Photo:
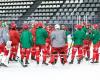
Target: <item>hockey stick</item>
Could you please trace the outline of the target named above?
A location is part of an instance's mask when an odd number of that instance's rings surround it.
[[[68,50],[67,58],[71,55],[70,51],[72,47],[73,43],[73,39],[71,43],[71,44]]]

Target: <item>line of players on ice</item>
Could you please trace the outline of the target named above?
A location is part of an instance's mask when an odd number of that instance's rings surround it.
[[[57,63],[58,57],[60,57],[60,60],[62,64],[68,63],[67,60],[69,56],[70,55],[71,55],[71,59],[69,63],[69,64],[73,64],[76,53],[78,51],[77,61],[79,65],[84,57],[87,61],[90,60],[90,47],[92,42],[93,44],[93,51],[92,62],[90,63],[98,63],[99,61],[99,55],[98,50],[100,46],[100,36],[99,25],[97,24],[86,24],[84,21],[82,24],[78,24],[74,25],[75,30],[73,32],[72,37],[73,47],[72,44],[68,47],[68,42],[67,37],[70,33],[70,32],[67,26],[61,25],[61,26],[57,24],[53,26],[51,25],[49,25],[46,27],[45,28],[42,22],[38,22],[34,23],[33,27],[30,29],[28,24],[23,24],[21,30],[16,29],[16,25],[15,22],[11,22],[9,25],[10,29],[8,29],[6,22],[1,22],[0,25],[0,56],[2,56],[1,60],[0,61],[0,66],[4,66],[8,67],[7,62],[12,61],[17,61],[16,56],[17,58],[17,53],[19,44],[20,42],[20,56],[21,54],[20,60],[21,64],[25,64],[24,63],[28,65],[29,63],[29,57],[31,54],[31,59],[34,60],[39,64],[40,60],[40,55],[43,59],[43,64],[48,65],[48,63],[53,65]],[[50,61],[48,62],[47,63],[47,58],[50,58]],[[71,49],[72,48],[71,54],[69,54],[69,52]],[[43,54],[39,53],[41,52],[41,49]]]

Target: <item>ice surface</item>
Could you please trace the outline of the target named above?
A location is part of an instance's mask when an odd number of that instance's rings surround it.
[[[80,64],[80,65],[75,63],[72,65],[67,64],[63,66],[63,64],[62,66],[58,60],[58,63],[56,65],[52,66],[53,65],[46,66],[41,64],[37,65],[36,62],[31,62],[31,63],[27,68],[23,68],[19,63],[11,63],[8,68],[0,67],[0,80],[100,80],[99,78],[100,76],[100,63],[98,64],[92,64],[88,62],[85,62],[85,61]]]
[[[42,56],[41,58],[40,62],[41,61],[39,65],[37,65],[35,61],[31,61],[31,60],[29,61],[30,63],[28,67],[24,68],[20,65],[22,64],[16,62],[10,63],[8,68],[2,67],[0,67],[0,80],[100,80],[100,63],[96,64],[91,64],[90,62],[86,62],[85,59],[83,60],[81,64],[77,64],[77,62],[76,58],[74,64],[71,65],[67,63],[68,64],[63,65],[60,63],[60,59],[58,59],[58,61],[56,65],[52,65],[50,64],[47,66],[43,65],[42,62]],[[91,58],[93,53],[92,52],[92,46],[91,49]],[[68,59],[68,63],[70,60],[70,56]],[[20,56],[20,53],[18,53],[18,56]],[[100,53],[100,50],[99,51]],[[48,60],[49,62],[49,59]]]

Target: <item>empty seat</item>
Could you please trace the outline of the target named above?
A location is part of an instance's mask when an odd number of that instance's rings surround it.
[[[40,20],[42,20],[42,17],[39,17]]]
[[[88,8],[88,11],[93,11],[92,8]]]
[[[88,3],[90,1],[88,0],[84,0],[83,3]]]
[[[94,0],[90,0],[87,2],[92,3],[94,2]]]
[[[73,3],[71,7],[75,7],[77,6]]]
[[[85,4],[81,4],[81,7],[86,7]]]
[[[40,17],[42,14],[43,13],[39,13]]]
[[[33,12],[38,12],[38,9],[37,9]]]
[[[58,11],[56,10],[58,9],[53,9],[54,12]]]
[[[98,11],[98,9],[96,8],[94,8],[93,11]]]
[[[41,12],[45,12],[45,9],[41,9]]]
[[[96,7],[100,7],[100,4],[96,4]]]
[[[46,20],[46,17],[43,17],[43,20]]]
[[[61,16],[65,15],[64,11],[63,13],[62,11]]]
[[[36,20],[38,20],[38,17],[35,17]]]
[[[74,4],[75,3],[79,3],[79,1],[77,0],[75,0]]]
[[[46,15],[50,16],[50,13],[46,13]]]
[[[66,16],[64,16],[63,15],[62,20],[66,20]]]
[[[67,6],[65,4],[61,7],[65,8]]]
[[[67,11],[66,15],[68,16],[69,14]]]
[[[71,16],[68,16],[67,19],[70,20],[71,20]]]
[[[89,9],[85,8],[84,7],[83,11],[87,11]]]
[[[59,23],[62,24],[64,23],[62,19]]]
[[[56,17],[53,17],[53,20],[56,20]]]
[[[76,15],[79,15],[79,12],[76,12]]]
[[[54,24],[58,24],[59,22],[58,21],[54,21]]]
[[[81,12],[80,15],[84,15],[84,12]]]
[[[40,15],[37,13],[35,13],[35,15]]]
[[[94,0],[94,3],[98,3],[98,0]]]
[[[61,14],[58,12],[55,14],[58,16]]]
[[[74,0],[70,0],[70,3],[74,3]]]
[[[72,12],[74,10],[70,8],[69,11],[70,12]]]
[[[73,24],[77,24],[77,20],[75,20],[74,19]]]
[[[53,24],[53,21],[51,20],[50,19],[49,24]]]
[[[90,4],[86,4],[86,7],[90,7]]]
[[[82,11],[82,8],[79,8],[78,11]]]
[[[80,4],[76,4],[76,7],[81,7],[81,5]]]
[[[95,12],[91,12],[91,15],[95,15]]]
[[[86,12],[86,15],[90,15],[90,12]]]
[[[72,19],[75,20],[78,18],[76,16],[72,16]]]
[[[71,4],[68,4],[67,6],[68,8],[71,7]]]
[[[50,13],[50,16],[54,14],[52,13]]]
[[[53,9],[50,9],[50,12],[53,12]]]
[[[69,10],[66,8],[65,7],[64,12],[67,12]]]
[[[43,21],[44,25],[46,22],[47,21]]]
[[[65,0],[67,1],[64,3],[69,3],[69,0]]]
[[[95,7],[95,4],[91,4],[91,7]]]

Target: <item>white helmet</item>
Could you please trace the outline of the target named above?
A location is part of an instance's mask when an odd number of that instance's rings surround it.
[[[58,24],[56,24],[55,27],[55,29],[60,29],[60,25]]]

